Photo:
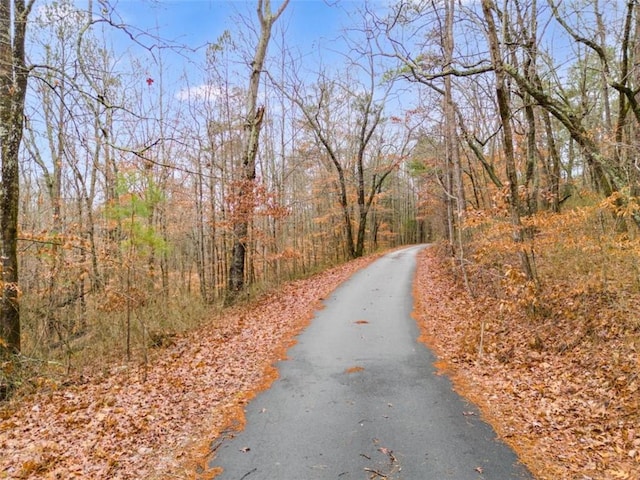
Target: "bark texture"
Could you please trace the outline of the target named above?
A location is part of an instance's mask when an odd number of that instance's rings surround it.
[[[25,97],[27,84],[28,70],[25,64],[25,39],[27,19],[32,3],[25,4],[23,0],[0,0],[0,150],[2,179],[0,185],[0,223],[1,233],[0,256],[1,267],[0,330],[0,353],[18,353],[20,349],[20,322],[17,245],[18,233],[19,183],[19,152],[23,134]]]
[[[241,179],[239,184],[234,207],[236,211],[236,219],[233,229],[234,235],[228,285],[228,299],[232,300],[245,288],[245,266],[250,224],[253,216],[254,207],[253,193],[256,174],[256,158],[258,151],[259,137],[264,115],[264,107],[257,105],[259,85],[273,25],[286,7],[290,0],[285,0],[276,12],[272,14],[270,0],[259,0],[257,6],[257,12],[260,23],[260,36],[252,64],[247,101],[247,114],[245,126],[246,137],[242,159]]]

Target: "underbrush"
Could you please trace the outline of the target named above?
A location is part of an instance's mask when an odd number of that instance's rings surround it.
[[[467,290],[458,266],[443,260],[443,252],[431,259],[449,272],[449,277],[434,280],[450,299],[447,307],[438,307],[434,321],[425,319],[425,333],[444,358],[474,386],[464,391],[484,406],[487,417],[499,426],[501,436],[509,441],[539,478],[580,480],[640,478],[640,279],[639,271],[640,241],[637,228],[614,217],[606,203],[593,203],[561,214],[540,214],[527,220],[525,226],[532,234],[525,244],[514,244],[508,221],[494,218],[475,219],[466,253]],[[527,279],[519,270],[518,252],[524,248],[535,262],[537,279]],[[433,309],[425,298],[426,310]]]
[[[177,289],[169,294],[147,279],[140,278],[129,287],[113,285],[69,302],[58,302],[65,305],[51,308],[45,291],[26,291],[21,299],[22,353],[6,361],[0,361],[0,400],[45,390],[54,390],[67,384],[82,382],[84,377],[110,374],[114,368],[133,368],[144,372],[154,360],[153,353],[160,348],[171,346],[182,337],[200,327],[220,321],[236,307],[246,307],[282,288],[282,281],[254,282],[228,306],[222,294],[211,302],[205,302],[199,294],[195,279],[189,290]],[[306,279],[337,266],[334,261],[295,276],[291,281]]]
[[[0,372],[3,382],[10,385],[12,395],[19,395],[45,389],[54,389],[67,383],[81,381],[83,376],[109,372],[112,367],[126,361],[141,369],[146,368],[155,349],[172,345],[179,336],[211,320],[222,306],[206,304],[198,296],[156,294],[129,308],[104,309],[105,302],[99,298],[89,299],[80,314],[76,308],[58,312],[54,329],[49,328],[38,305],[40,300],[26,295],[22,299],[23,343],[22,353],[10,362],[6,362]]]
[[[320,302],[355,272],[377,257],[369,255],[304,280],[285,283],[279,288],[252,301],[207,314],[207,323],[177,336],[174,343],[150,356],[146,369],[137,349],[131,362],[124,362],[121,335],[116,335],[120,361],[96,358],[95,363],[111,364],[109,371],[73,375],[61,385],[44,388],[0,404],[0,478],[32,479],[51,478],[129,479],[210,478],[217,472],[208,467],[216,440],[242,425],[245,405],[258,392],[268,387],[278,374],[272,365],[286,356],[286,349],[295,342],[295,337],[312,317]],[[148,310],[171,321],[174,306],[162,312]],[[176,301],[175,308],[190,306]],[[152,308],[148,302],[140,308]],[[185,315],[175,314],[176,321]]]

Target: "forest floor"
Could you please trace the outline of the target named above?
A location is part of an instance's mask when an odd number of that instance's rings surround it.
[[[292,282],[248,304],[225,309],[207,325],[172,339],[171,344],[151,352],[146,365],[123,363],[78,374],[61,384],[43,377],[37,393],[17,394],[11,401],[0,406],[0,479],[65,479],[77,478],[97,480],[210,478],[214,474],[205,468],[212,453],[212,443],[226,428],[241,428],[244,405],[258,392],[268,387],[278,374],[272,364],[286,356],[286,349],[295,342],[295,337],[308,323],[324,298],[356,271],[376,258],[372,256],[353,261],[306,279]]]
[[[612,312],[609,299],[572,293],[561,286],[554,287],[557,301],[569,313],[558,315],[544,314],[544,308],[558,310],[557,306],[537,306],[543,313],[533,317],[523,309],[509,309],[504,301],[486,294],[487,284],[475,285],[476,295],[472,298],[460,280],[451,275],[450,263],[442,259],[434,248],[423,252],[414,287],[416,318],[422,330],[422,340],[434,350],[439,359],[437,365],[452,378],[456,390],[479,406],[483,416],[495,429],[500,437],[514,449],[536,478],[543,480],[607,480],[640,478],[640,393],[638,389],[638,373],[640,369],[640,335],[623,327]],[[575,307],[587,311],[583,316],[569,314]],[[634,317],[639,310],[631,308],[626,316]]]
[[[146,365],[119,364],[104,372],[85,372],[63,385],[43,380],[39,392],[17,397],[0,408],[0,478],[23,479],[59,479],[80,478],[103,479],[208,479],[216,475],[205,467],[216,447],[215,440],[224,430],[242,428],[244,405],[278,376],[273,364],[286,356],[286,350],[333,289],[376,257],[367,257],[286,285],[252,303],[224,311],[208,325],[174,339],[172,344],[154,351]],[[604,384],[594,366],[597,358],[607,352],[575,351],[571,356],[534,349],[521,328],[505,319],[497,329],[494,320],[502,317],[497,304],[468,297],[462,287],[455,282],[434,248],[421,253],[414,287],[416,319],[423,330],[423,339],[440,357],[439,365],[452,376],[457,390],[479,405],[483,414],[507,443],[511,444],[538,479],[548,480],[640,479],[637,450],[640,446],[640,432],[629,426],[638,420],[638,396],[607,393],[610,405],[598,404]],[[501,353],[505,349],[490,349],[493,340],[507,332],[502,338],[510,353],[508,360]],[[611,426],[613,409],[636,414],[624,425],[619,424],[627,413],[615,417],[618,429]],[[481,340],[486,346],[486,355],[478,347]],[[486,332],[478,329],[486,324]]]

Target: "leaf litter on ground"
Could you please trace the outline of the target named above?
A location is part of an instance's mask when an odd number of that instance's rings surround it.
[[[0,408],[0,479],[208,479],[217,474],[206,465],[223,437],[244,426],[243,406],[278,376],[273,364],[286,356],[286,350],[333,289],[373,259],[368,256],[307,279],[293,282],[249,305],[227,309],[206,326],[176,338],[173,344],[154,353],[146,369],[134,364],[115,365],[104,375],[84,376],[64,385],[16,399]],[[612,357],[627,356],[626,363],[640,366],[636,344],[619,345],[618,351],[581,347],[541,351],[531,346],[529,328],[521,318],[502,314],[500,305],[490,298],[469,298],[462,286],[453,280],[448,267],[433,249],[427,249],[420,255],[414,284],[415,316],[422,330],[421,339],[439,354],[437,366],[452,376],[457,390],[479,405],[483,415],[540,480],[595,480],[640,478],[640,432],[637,369],[624,378],[611,372]],[[484,352],[478,349],[480,330],[484,335]]]
[[[422,332],[422,340],[435,351],[439,358],[437,365],[452,377],[456,390],[478,405],[485,419],[494,426],[501,438],[511,446],[539,480],[587,480],[640,479],[640,396],[638,392],[638,375],[640,364],[640,334],[630,332],[618,338],[579,332],[584,319],[559,315],[548,320],[530,320],[525,315],[505,311],[498,299],[478,293],[471,299],[461,282],[454,279],[449,266],[433,248],[420,253],[414,287],[415,315]],[[597,313],[601,318],[603,332],[616,322],[603,311]],[[571,339],[571,348],[565,345]]]
[[[208,325],[174,339],[173,344],[154,353],[145,368],[134,363],[114,365],[106,374],[84,375],[61,386],[14,399],[0,407],[0,479],[110,479],[211,478],[215,473],[207,470],[215,439],[231,428],[241,428],[244,420],[243,407],[256,393],[268,387],[278,374],[272,364],[285,357],[286,351],[328,295],[341,283],[374,258],[368,256],[331,269],[307,279],[292,282],[250,304],[226,309]]]

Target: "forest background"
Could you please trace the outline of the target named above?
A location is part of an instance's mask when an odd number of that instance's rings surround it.
[[[638,433],[639,258],[640,118],[640,19],[637,1],[480,1],[329,2],[320,4],[345,22],[340,33],[310,43],[295,40],[295,9],[315,2],[235,3],[227,30],[186,41],[125,2],[15,2],[0,4],[0,144],[2,148],[2,273],[0,394],[53,387],[92,364],[125,359],[147,364],[151,348],[171,343],[176,335],[206,321],[212,311],[369,252],[406,244],[439,241],[449,272],[462,288],[452,302],[467,298],[478,312],[477,318],[456,318],[462,340],[451,357],[469,365],[492,359],[507,368],[517,351],[528,355],[521,368],[550,363],[544,355],[555,355],[572,368],[563,377],[573,390],[590,393],[581,405],[602,416],[588,430],[624,461],[621,473],[637,471]],[[256,69],[257,51],[266,30],[269,46],[262,68]],[[238,248],[244,251],[239,284],[234,267]],[[254,171],[247,170],[247,152],[255,142]],[[593,377],[573,385],[574,375],[594,371]],[[170,8],[171,3],[145,3],[145,10]],[[213,14],[222,2],[209,2]],[[259,89],[251,94],[257,71]],[[271,17],[274,29],[264,30]]]

